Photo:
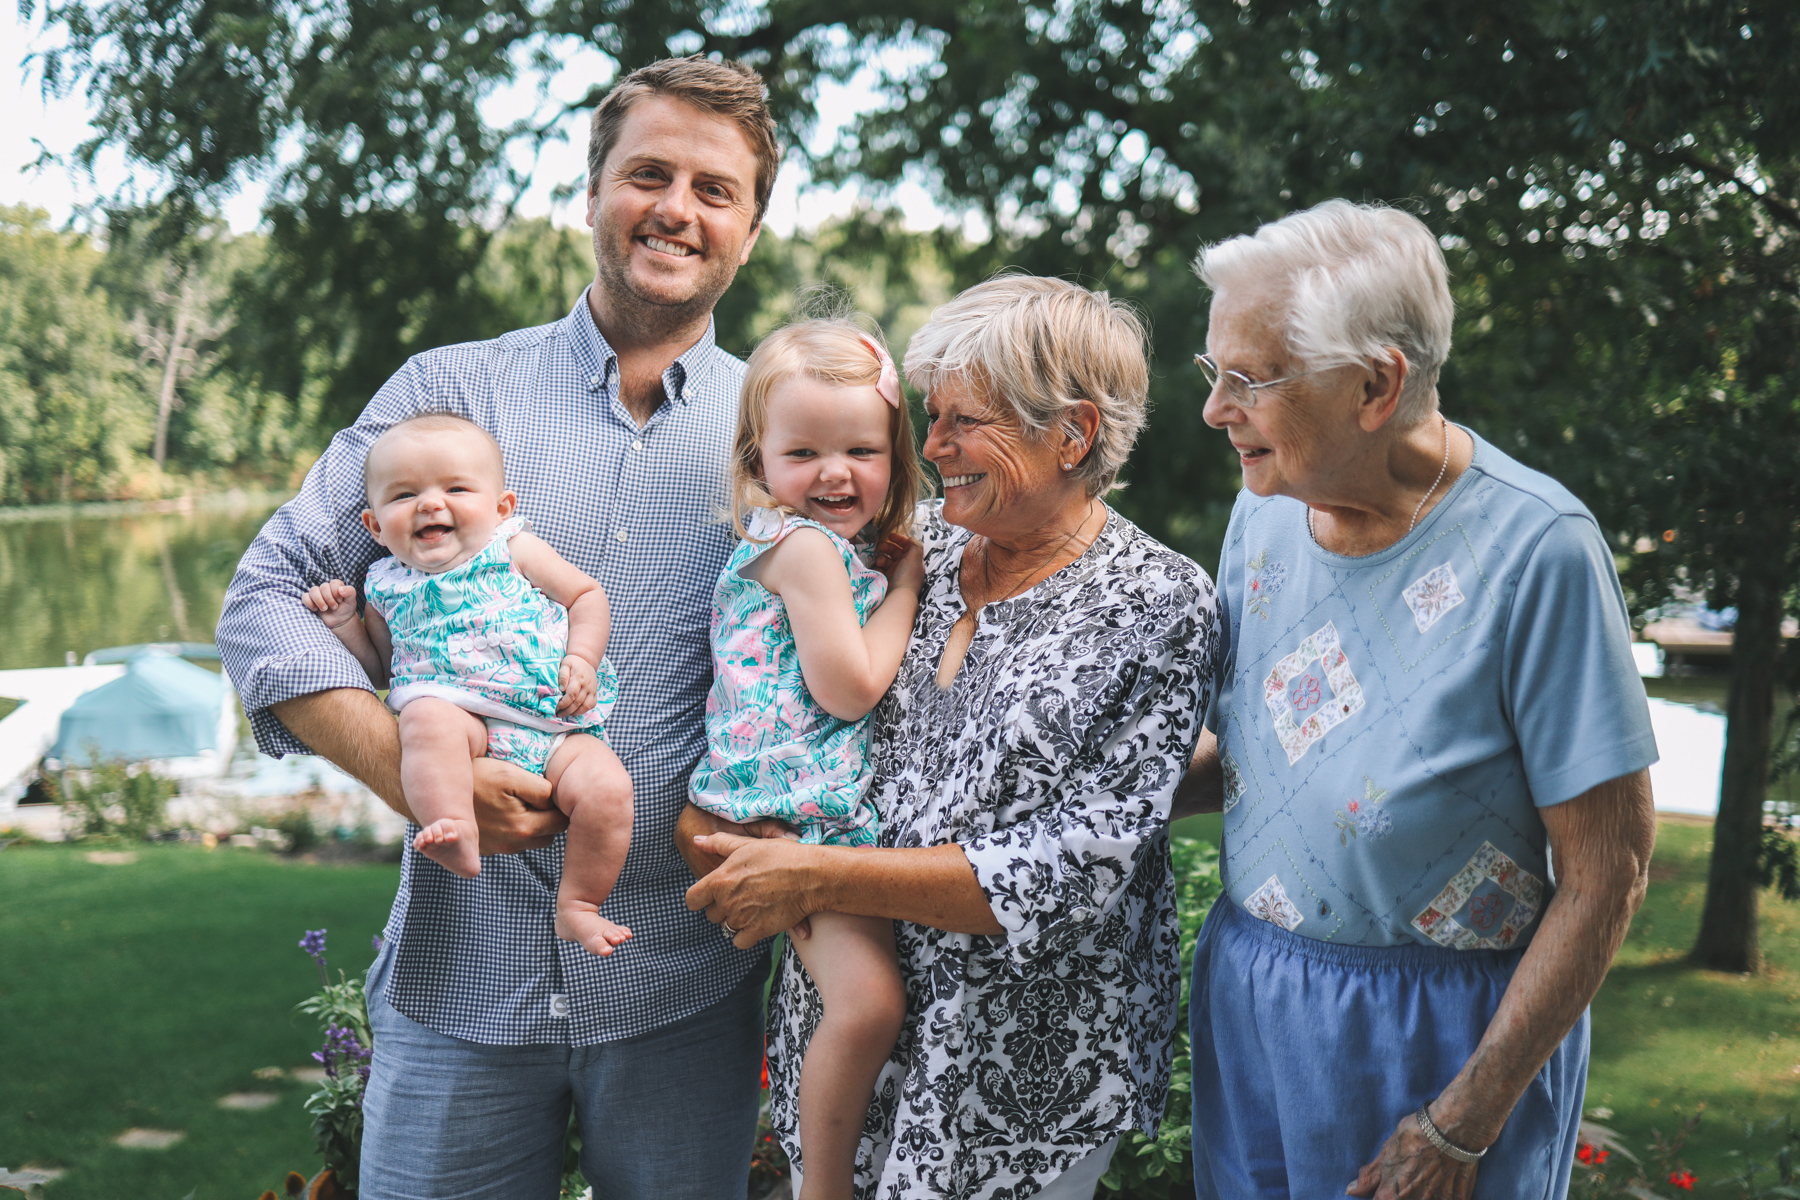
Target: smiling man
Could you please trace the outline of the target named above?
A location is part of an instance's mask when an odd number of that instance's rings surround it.
[[[266,752],[317,752],[356,776],[405,816],[396,725],[360,667],[299,600],[304,589],[335,577],[357,584],[381,551],[361,526],[363,468],[370,444],[394,423],[424,411],[456,412],[492,432],[505,453],[507,482],[536,533],[608,591],[614,624],[607,652],[622,681],[606,732],[633,779],[637,805],[629,858],[603,913],[636,935],[606,960],[554,937],[553,920],[565,825],[542,778],[487,758],[476,761],[476,807],[485,858],[478,878],[459,879],[407,846],[398,895],[367,985],[375,1049],[367,1090],[360,1193],[364,1200],[556,1197],[571,1102],[583,1132],[581,1166],[597,1197],[742,1200],[757,1114],[765,951],[742,952],[682,899],[690,878],[671,845],[689,774],[704,748],[703,707],[711,676],[707,634],[713,586],[733,544],[721,508],[744,366],[715,346],[711,311],[753,248],[780,158],[761,80],[742,65],[689,58],[658,62],[624,77],[595,112],[590,140],[587,219],[594,231],[595,281],[567,317],[553,324],[421,354],[404,365],[312,469],[299,496],[276,513],[245,556],[226,598],[217,640]]]

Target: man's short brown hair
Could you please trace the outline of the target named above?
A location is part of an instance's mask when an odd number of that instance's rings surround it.
[[[647,96],[666,95],[732,121],[741,129],[757,158],[754,223],[760,224],[770,197],[781,156],[762,78],[753,69],[735,60],[714,61],[699,55],[657,61],[633,71],[612,88],[592,115],[588,155],[588,185],[590,193],[597,185],[603,164],[616,143],[625,115],[634,104]]]

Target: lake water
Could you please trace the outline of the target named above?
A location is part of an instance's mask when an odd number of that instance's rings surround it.
[[[235,502],[213,497],[190,513],[110,512],[0,520],[0,613],[4,613],[4,637],[0,637],[0,669],[61,666],[68,651],[80,656],[103,647],[154,641],[212,641],[223,597],[239,558],[275,506],[273,497],[244,497]]]
[[[208,498],[191,512],[162,514],[116,510],[12,519],[0,512],[0,613],[5,613],[4,637],[0,637],[0,669],[60,666],[69,651],[79,656],[102,647],[156,641],[211,642],[223,597],[237,562],[275,506],[277,497]],[[1716,810],[1723,735],[1724,678],[1709,676],[1696,679],[1650,680],[1662,761],[1653,772],[1659,808],[1708,814]]]

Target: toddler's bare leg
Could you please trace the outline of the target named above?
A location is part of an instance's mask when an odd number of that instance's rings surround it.
[[[486,754],[487,730],[481,719],[442,699],[422,698],[407,704],[398,717],[401,746],[401,778],[404,797],[421,829],[414,848],[461,877],[474,877],[480,873],[479,836],[473,813],[473,759]]]
[[[791,942],[821,994],[823,1012],[802,1064],[799,1088],[799,1119],[804,1178],[801,1200],[850,1200],[856,1153],[877,1077],[897,1041],[904,1017],[905,994],[898,968],[891,920],[826,912],[811,915],[811,937]]]
[[[559,938],[577,942],[598,956],[609,956],[615,947],[632,936],[630,930],[599,915],[599,908],[611,893],[627,857],[634,814],[632,783],[621,761],[603,741],[584,732],[570,735],[552,756],[545,773],[556,805],[570,818],[562,876],[557,895],[555,929]]]

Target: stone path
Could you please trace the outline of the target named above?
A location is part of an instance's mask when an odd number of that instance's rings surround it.
[[[163,1130],[144,1128],[131,1128],[113,1139],[114,1143],[122,1148],[156,1150],[166,1149],[182,1139],[186,1134],[182,1131]]]

